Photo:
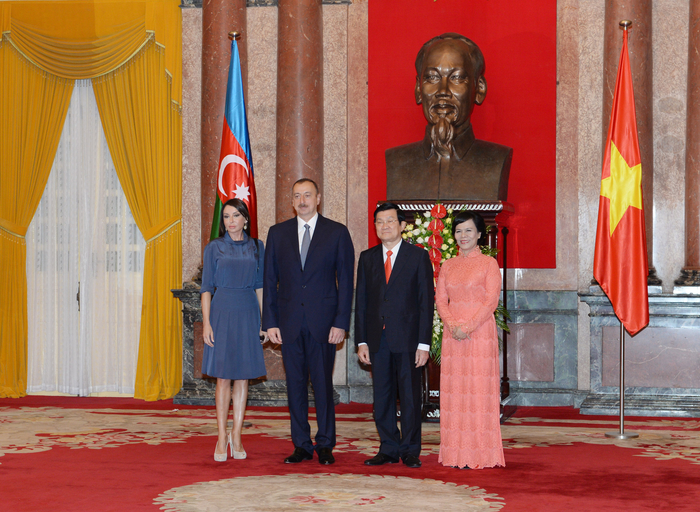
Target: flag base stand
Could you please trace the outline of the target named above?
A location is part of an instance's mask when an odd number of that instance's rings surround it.
[[[618,439],[622,440],[638,438],[639,434],[638,433],[630,432],[606,432],[604,437]]]
[[[625,353],[624,349],[625,345],[624,343],[625,337],[624,338],[625,329],[621,321],[620,324],[620,413],[619,432],[606,432],[604,437],[624,440],[638,438],[640,434],[633,432],[625,432],[624,427],[624,400],[625,396],[624,373],[624,369]]]

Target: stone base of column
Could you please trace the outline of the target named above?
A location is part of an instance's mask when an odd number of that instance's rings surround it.
[[[647,282],[648,286],[657,286],[661,287],[662,283],[661,279],[657,276],[655,267],[651,266],[648,271],[648,275]],[[661,291],[660,291],[656,293],[661,293]]]
[[[694,268],[682,268],[680,275],[674,282],[674,287],[673,294],[687,294],[700,295],[700,269]]]
[[[653,270],[654,274],[652,278],[651,274],[653,269],[650,269],[650,274],[648,278],[648,294],[650,295],[663,293],[660,279],[656,277],[655,270]],[[592,278],[589,287],[589,294],[602,294],[604,293],[601,287],[595,278]]]
[[[700,397],[696,396],[672,395],[640,395],[630,394],[625,396],[625,414],[632,416],[673,417],[700,417]],[[618,415],[620,399],[619,394],[608,394],[590,393],[580,407],[580,413],[588,415]]]
[[[278,380],[271,381],[250,381],[247,404],[253,406],[265,406],[288,407],[286,382]],[[198,383],[185,383],[180,392],[174,398],[174,404],[193,405],[215,405],[215,379],[198,379]],[[312,386],[309,386],[308,398],[310,407],[314,407],[315,403]],[[341,396],[334,386],[334,402],[337,406],[341,401]]]

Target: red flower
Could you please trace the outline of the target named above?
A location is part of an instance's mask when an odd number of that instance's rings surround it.
[[[433,248],[440,248],[443,244],[443,239],[440,235],[434,234],[432,234],[428,239],[428,241],[429,245]]]
[[[446,216],[447,212],[444,206],[440,204],[436,204],[431,210],[431,215],[436,218],[438,219],[442,219]]]
[[[439,219],[433,219],[430,223],[428,227],[432,232],[441,232],[444,228],[444,223]]]
[[[437,249],[432,247],[429,251],[429,257],[432,262],[436,262],[438,263],[438,265],[441,260],[441,252]]]

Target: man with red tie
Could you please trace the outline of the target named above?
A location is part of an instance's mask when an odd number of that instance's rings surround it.
[[[384,203],[375,209],[374,216],[376,232],[382,243],[361,253],[357,272],[355,326],[355,340],[360,362],[372,365],[374,400],[374,416],[381,443],[379,453],[364,463],[373,466],[402,461],[409,467],[420,468],[421,430],[421,367],[427,363],[432,335],[434,308],[433,270],[427,250],[402,241],[402,233],[406,225],[404,213],[395,203]],[[397,390],[401,407],[401,431],[397,428],[396,411]]]

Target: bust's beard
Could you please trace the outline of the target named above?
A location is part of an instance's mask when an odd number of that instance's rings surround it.
[[[431,128],[431,139],[433,151],[437,152],[438,161],[442,158],[450,158],[452,151],[452,143],[454,136],[454,128],[451,121],[445,117],[440,117],[437,121]]]

